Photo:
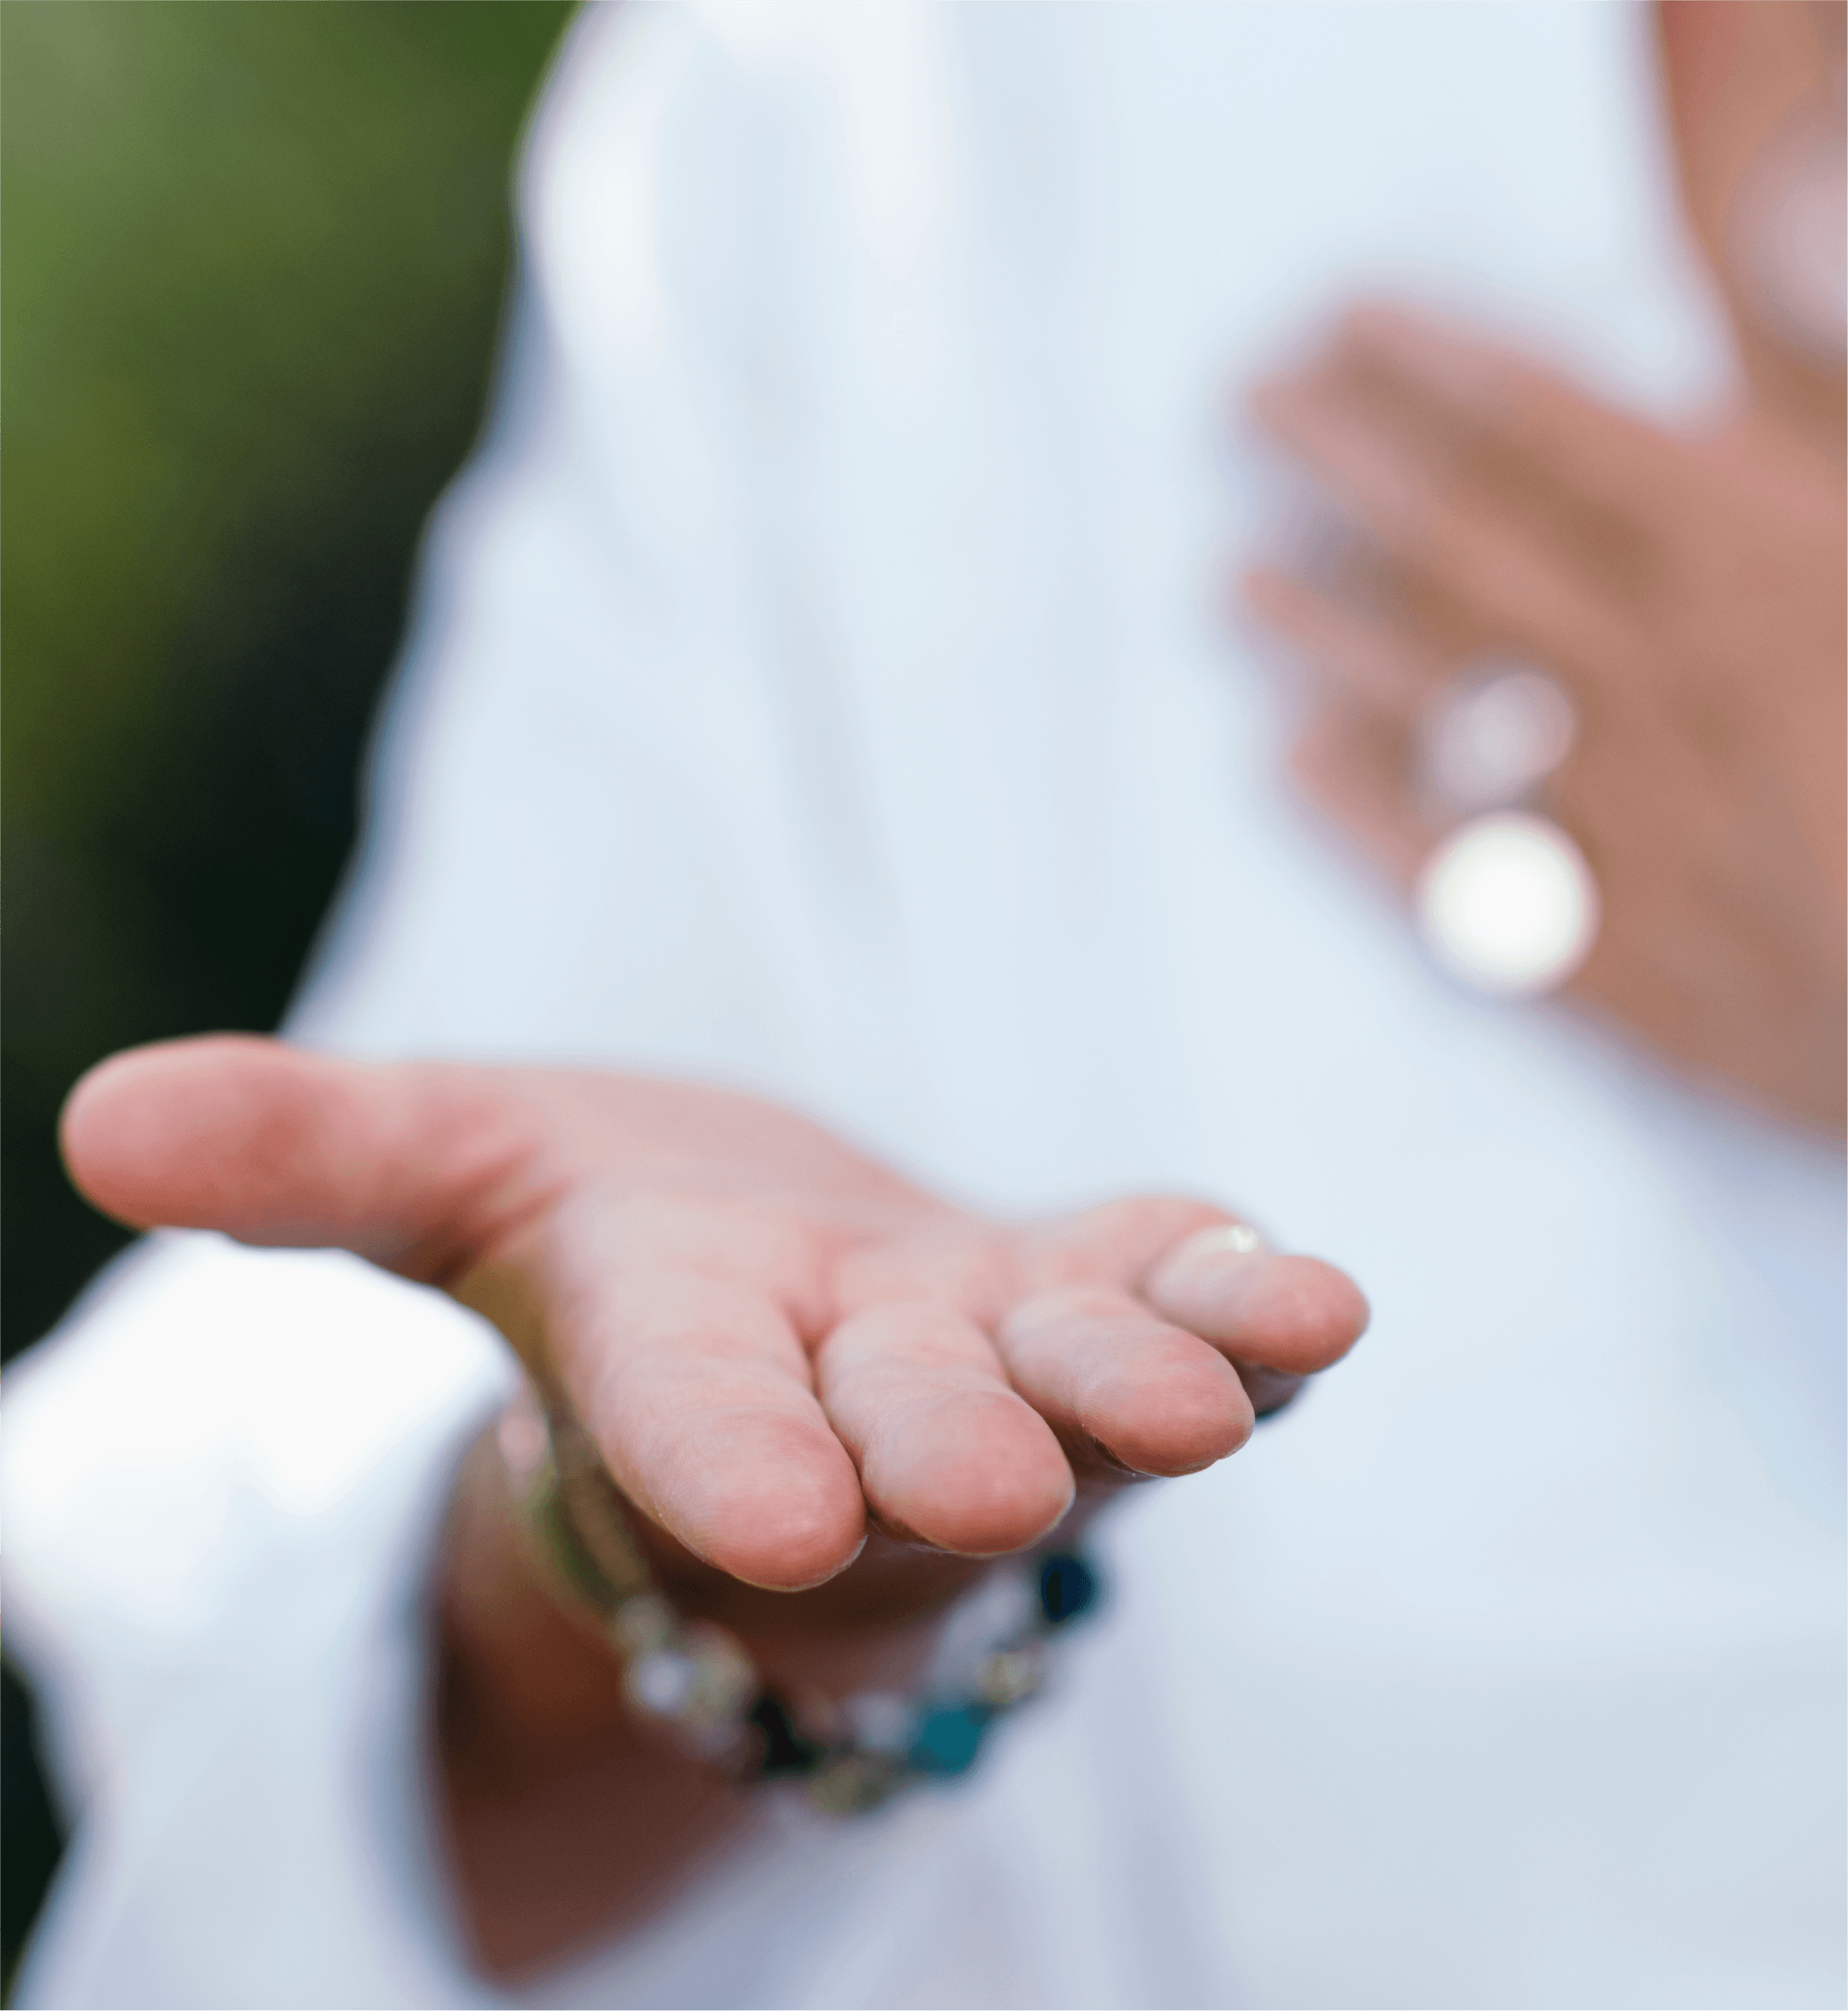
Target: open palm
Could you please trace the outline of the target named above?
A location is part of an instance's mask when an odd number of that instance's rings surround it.
[[[1101,1493],[1135,1475],[1192,1472],[1236,1450],[1262,1408],[1346,1350],[1366,1322],[1364,1301],[1343,1275],[1312,1259],[1269,1254],[1220,1209],[1191,1199],[1125,1200],[1045,1224],[1002,1226],[937,1200],[796,1116],[739,1094],[597,1071],[348,1064],[255,1039],[220,1036],[118,1056],[85,1079],[67,1106],[64,1144],[74,1178],[97,1204],[129,1222],[216,1228],[253,1244],[344,1247],[400,1275],[444,1289],[494,1318],[529,1366],[574,1406],[668,1568],[785,1593],[821,1584],[854,1561],[872,1524],[905,1546],[984,1557],[1031,1545],[1063,1520],[1079,1491]]]

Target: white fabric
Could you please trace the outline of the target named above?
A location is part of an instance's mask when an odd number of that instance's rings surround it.
[[[1842,2002],[1842,1181],[1835,1156],[1707,1105],[1548,1015],[1475,1004],[1449,990],[1279,791],[1270,695],[1215,619],[1218,569],[1288,499],[1221,431],[1222,395],[1356,285],[1386,280],[1511,326],[1639,404],[1673,409],[1722,381],[1712,316],[1677,251],[1640,15],[1607,6],[916,6],[593,10],[575,28],[525,157],[525,287],[496,424],[433,524],[412,637],[378,748],[369,851],[292,1026],[301,1039],[352,1053],[591,1060],[750,1085],[807,1109],[946,1189],[1000,1210],[1041,1211],[1146,1187],[1243,1200],[1287,1241],[1348,1263],[1374,1298],[1376,1329],[1351,1362],[1226,1467],[1139,1497],[1113,1528],[1113,1613],[973,1783],[842,1829],[784,1814],[642,1933],[558,1970],[533,2001],[678,2004],[1813,2005]],[[454,1449],[505,1382],[499,1355],[466,1316],[337,1256],[265,1254],[164,1238],[11,1380],[6,1431],[10,1641],[51,1689],[62,1767],[85,1821],[18,1999],[41,2005],[499,2002],[465,1969],[423,1816],[421,1572]]]

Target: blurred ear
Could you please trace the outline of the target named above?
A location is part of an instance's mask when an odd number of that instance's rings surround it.
[[[514,1100],[503,1094],[493,1071],[421,1066],[369,1066],[307,1053],[257,1037],[214,1036],[160,1044],[115,1056],[88,1072],[70,1095],[61,1120],[61,1146],[73,1182],[100,1210],[132,1226],[214,1228],[251,1244],[293,1247],[341,1247],[421,1282],[444,1283],[465,1269],[502,1223],[529,1205],[535,1154]]]

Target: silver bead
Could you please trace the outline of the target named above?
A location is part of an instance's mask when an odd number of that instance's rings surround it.
[[[996,1651],[988,1657],[977,1674],[976,1689],[981,1700],[997,1709],[1004,1709],[1034,1694],[1041,1687],[1045,1674],[1045,1651],[1035,1643]]]
[[[631,1707],[645,1715],[669,1720],[679,1719],[692,1692],[695,1676],[691,1657],[676,1649],[664,1647],[634,1657],[623,1672],[623,1692]]]

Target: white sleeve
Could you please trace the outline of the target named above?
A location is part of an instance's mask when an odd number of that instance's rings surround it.
[[[447,1301],[339,1253],[251,1252],[210,1235],[153,1237],[104,1278],[62,1329],[7,1374],[3,1503],[8,1646],[38,1684],[54,1781],[77,1816],[72,1844],[23,1971],[16,2002],[45,2004],[465,2003],[476,1994],[458,1959],[427,1832],[424,1726],[426,1567],[457,1454],[508,1381],[505,1356],[482,1324]]]
[[[40,1689],[56,1785],[79,1814],[71,1847],[14,1992],[21,2005],[149,2006],[826,2004],[1233,2001],[1225,1980],[1201,1997],[1198,1872],[1160,1806],[1139,1737],[1159,1628],[1131,1595],[1145,1569],[1123,1572],[1123,1599],[1066,1668],[1052,1697],[999,1735],[975,1778],[847,1823],[814,1815],[795,1795],[766,1791],[757,1825],[641,1929],[556,1967],[528,1990],[505,1994],[471,1971],[462,1949],[429,1794],[427,1567],[459,1451],[507,1391],[511,1371],[495,1338],[454,1303],[337,1253],[254,1252],[205,1234],[152,1237],[6,1380],[3,1477],[8,1644]]]
[[[429,1565],[460,1451],[511,1386],[508,1357],[491,1331],[450,1301],[337,1252],[254,1252],[209,1234],[155,1236],[107,1274],[63,1327],[6,1376],[3,1511],[8,1647],[37,1685],[55,1787],[76,1818],[71,1843],[13,1993],[32,2006],[459,2006],[520,2002],[469,1968],[431,1796]],[[886,1987],[894,1932],[916,1926],[917,1882],[969,1864],[952,1846],[956,1810],[916,1806],[871,1824],[837,1825],[766,1796],[761,1824],[639,1930],[548,1974],[533,2002],[653,2005],[830,2002],[845,1964],[846,1999]],[[957,1945],[983,1972],[993,1956],[981,1934]]]

